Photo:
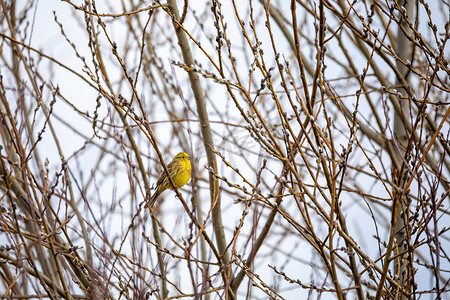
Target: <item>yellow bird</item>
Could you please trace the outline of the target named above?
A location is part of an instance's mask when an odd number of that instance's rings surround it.
[[[174,184],[178,188],[180,188],[186,184],[189,180],[191,176],[191,166],[190,159],[188,154],[184,152],[179,152],[167,166],[168,172]],[[163,170],[156,184],[156,191],[152,196],[150,200],[150,206],[153,206],[155,202],[161,193],[167,189],[172,189],[172,186],[169,180],[165,171]]]

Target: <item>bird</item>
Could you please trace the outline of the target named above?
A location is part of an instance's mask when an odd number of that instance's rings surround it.
[[[178,188],[180,188],[186,184],[189,180],[191,176],[191,167],[190,158],[188,154],[184,152],[179,152],[167,166],[168,172],[172,180],[174,185]],[[149,202],[152,207],[156,201],[163,191],[173,188],[167,176],[167,173],[163,170],[158,179],[156,183],[156,190],[151,197]]]

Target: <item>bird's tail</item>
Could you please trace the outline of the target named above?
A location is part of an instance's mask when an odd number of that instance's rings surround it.
[[[149,205],[152,207],[153,207],[155,203],[162,191],[161,192],[159,187],[158,187],[151,197],[149,201]]]

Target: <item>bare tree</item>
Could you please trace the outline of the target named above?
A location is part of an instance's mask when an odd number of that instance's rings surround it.
[[[9,299],[57,298],[78,299],[185,299],[445,299],[449,293],[450,119],[448,51],[450,8],[448,1],[323,1],[174,1],[161,2],[105,1],[18,2],[1,0],[0,131],[1,141],[0,296]],[[193,168],[191,180],[185,187],[164,193],[154,207],[147,205],[157,179],[172,157],[180,151],[189,152]]]

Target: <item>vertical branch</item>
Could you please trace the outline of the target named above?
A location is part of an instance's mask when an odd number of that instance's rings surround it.
[[[213,151],[214,147],[208,115],[206,108],[206,104],[198,76],[193,70],[189,70],[188,73],[192,91],[195,99],[197,111],[200,121],[200,127],[208,163],[209,174],[210,197],[212,209],[212,220],[218,248],[222,257],[224,265],[223,271],[227,279],[230,271],[228,266],[229,258],[227,250],[227,245],[222,221],[221,210],[221,204],[218,187],[218,181],[214,176],[217,172],[216,158]],[[195,65],[186,35],[178,21],[180,18],[177,5],[175,0],[169,0],[168,5],[172,18],[173,24],[185,65],[191,67]],[[229,282],[224,282],[225,287],[229,285]]]
[[[412,266],[407,265],[410,259],[406,259],[402,253],[406,253],[406,255],[412,255],[408,250],[409,243],[407,230],[408,225],[410,205],[408,197],[403,196],[398,199],[399,200],[395,225],[395,237],[397,245],[396,250],[399,257],[395,260],[392,273],[397,274],[400,285],[408,288],[408,290],[413,287],[407,282],[410,275],[408,272]],[[394,111],[394,124],[393,129],[395,138],[398,146],[396,151],[397,161],[402,162],[400,170],[394,173],[398,178],[393,178],[394,186],[394,190],[402,188],[408,168],[405,164],[409,161],[408,156],[411,154],[405,152],[406,147],[409,153],[411,148],[407,146],[409,138],[407,128],[410,128],[409,116],[411,108],[408,101],[397,96],[396,98],[401,111]],[[413,56],[414,46],[408,39],[405,34],[399,26],[397,34],[397,55],[402,60],[397,60],[396,66],[401,74],[403,80],[407,81],[409,70],[402,61],[411,61]],[[399,24],[407,34],[411,34],[412,30],[410,27],[404,14],[408,14],[410,19],[414,14],[414,1],[400,0],[400,5],[399,12],[401,20]],[[408,94],[407,87],[403,86],[400,90],[404,96]],[[396,84],[402,86],[398,77]],[[387,256],[385,263],[389,262]]]

